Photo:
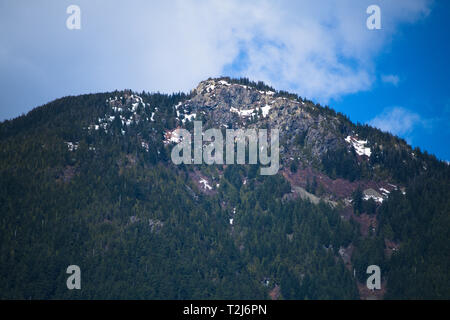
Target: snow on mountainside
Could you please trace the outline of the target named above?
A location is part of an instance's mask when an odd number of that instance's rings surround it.
[[[269,89],[263,89],[222,79],[210,79],[201,82],[186,99],[178,102],[172,106],[175,122],[172,128],[164,129],[161,143],[169,147],[181,141],[176,129],[181,128],[192,127],[192,121],[201,119],[204,131],[208,128],[256,128],[278,128],[280,132],[280,155],[281,169],[284,173],[297,163],[315,169],[311,179],[322,171],[320,164],[326,156],[332,155],[341,149],[349,151],[349,147],[353,149],[358,157],[353,165],[369,165],[369,160],[375,152],[369,145],[368,139],[362,139],[350,124],[334,113],[319,108],[311,102],[279,93]],[[107,112],[87,128],[91,131],[103,130],[107,135],[114,122],[120,129],[120,134],[125,135],[133,128],[143,123],[154,127],[156,115],[164,116],[156,105],[152,105],[136,94],[129,91],[106,98]],[[373,198],[379,203],[389,196],[388,181],[380,187],[367,185],[367,188],[374,188],[375,193],[366,194],[365,199]],[[341,192],[330,184],[323,184],[332,199],[348,198],[356,186],[352,187],[345,192]],[[152,143],[144,136],[139,136],[140,146],[145,152],[150,152]],[[306,187],[303,182],[297,187]],[[290,179],[291,183],[297,179]],[[204,184],[203,189],[208,188]]]
[[[358,140],[357,137],[349,136],[347,136],[345,140],[347,142],[352,145],[355,151],[358,155],[363,156],[363,155],[369,157],[371,156],[371,149],[364,146],[369,142],[366,140]]]

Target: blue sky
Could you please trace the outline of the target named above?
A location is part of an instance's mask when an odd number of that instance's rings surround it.
[[[51,0],[25,1],[0,0],[0,120],[12,118],[62,96],[129,88],[138,91],[189,91],[206,78],[224,75],[262,80],[276,88],[291,91],[347,114],[355,122],[368,123],[403,137],[410,143],[436,155],[439,159],[450,160],[449,138],[450,100],[450,48],[448,31],[450,27],[450,2],[426,0],[256,1],[198,1],[190,0],[156,1]],[[366,8],[374,3],[381,8],[381,30],[368,30],[366,26]],[[72,3],[81,8],[81,30],[66,29],[67,8]]]

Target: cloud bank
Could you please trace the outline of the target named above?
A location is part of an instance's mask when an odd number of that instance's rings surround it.
[[[255,80],[262,80],[279,89],[289,90],[322,102],[348,94],[369,89],[377,78],[375,60],[384,46],[388,45],[400,25],[415,22],[428,14],[431,2],[427,0],[376,1],[381,8],[382,30],[370,30],[366,29],[366,8],[374,1],[370,0],[314,1],[199,1],[189,0],[167,1],[128,1],[119,3],[111,1],[77,1],[82,13],[81,30],[66,30],[66,9],[72,1],[18,1],[0,3],[0,86],[3,94],[21,86],[28,88],[45,102],[60,95],[128,88],[152,91],[188,91],[204,78],[222,75],[245,76]],[[29,103],[32,96],[15,98],[23,103]]]

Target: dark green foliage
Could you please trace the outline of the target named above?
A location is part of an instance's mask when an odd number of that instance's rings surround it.
[[[265,177],[258,174],[258,165],[242,166],[227,166],[217,195],[207,196],[192,192],[197,189],[187,177],[190,166],[173,167],[168,160],[170,150],[162,144],[164,129],[173,128],[173,106],[185,95],[142,94],[144,101],[160,108],[154,122],[142,122],[129,126],[125,135],[121,134],[120,122],[112,122],[109,132],[88,130],[88,126],[109,111],[104,102],[110,96],[121,96],[123,91],[109,94],[89,95],[61,99],[39,108],[20,118],[0,124],[0,276],[0,299],[92,299],[259,299],[268,298],[268,292],[274,285],[284,283],[292,277],[297,280],[282,290],[283,298],[357,298],[356,288],[348,271],[323,248],[331,244],[335,247],[348,244],[355,235],[355,227],[341,220],[336,212],[328,206],[317,206],[299,201],[283,204],[280,199],[291,190],[289,183],[280,175]],[[82,291],[66,289],[66,267],[72,264],[79,265],[82,271]],[[232,206],[236,207],[235,224],[230,226],[229,221]],[[77,141],[78,149],[68,151],[66,141]],[[149,143],[149,153],[142,148],[140,140],[143,136]],[[272,280],[267,288],[260,283],[266,277]],[[241,181],[245,176],[250,181],[244,186]]]
[[[356,228],[349,223],[342,220],[335,210],[323,204],[316,206],[308,202],[299,201],[282,203],[276,196],[286,191],[276,186],[283,185],[281,177],[268,177],[259,188],[256,196],[245,188],[241,203],[237,208],[236,227],[235,232],[240,236],[236,239],[237,245],[242,246],[242,254],[249,263],[247,267],[254,273],[256,278],[261,279],[269,278],[272,283],[281,285],[282,296],[286,299],[352,299],[357,298],[357,290],[350,273],[344,267],[342,262],[333,256],[333,250],[327,250],[328,247],[337,248],[348,245],[357,232]]]
[[[290,171],[294,173],[296,173],[298,169],[298,165],[296,161],[292,161],[290,165]]]
[[[374,199],[372,198],[367,199],[369,200],[363,201],[362,209],[363,211],[364,212],[368,214],[374,214],[376,213],[377,205]]]
[[[339,177],[353,181],[360,178],[362,172],[353,149],[349,150],[342,148],[335,151],[330,151],[325,154],[322,159],[323,168],[326,173],[333,179]]]
[[[316,176],[314,176],[312,182],[310,182],[309,178],[307,178],[306,191],[310,192],[308,193],[316,194],[318,187],[317,179]]]
[[[361,188],[359,186],[355,191],[352,196],[352,202],[354,213],[357,214],[363,213],[363,193]]]
[[[242,184],[241,170],[242,166],[238,165],[230,165],[225,169],[224,174],[225,178],[236,188],[239,190]]]
[[[449,298],[450,167],[418,149],[412,150],[402,140],[369,127],[352,125],[346,117],[326,107],[313,111],[337,117],[342,121],[337,130],[344,135],[355,129],[362,139],[368,139],[373,153],[370,159],[359,159],[351,149],[342,148],[323,157],[323,171],[333,178],[339,177],[354,181],[371,178],[393,180],[407,186],[406,195],[394,190],[379,208],[372,200],[364,201],[361,189],[352,197],[356,213],[376,214],[379,225],[376,233],[363,238],[355,221],[341,218],[340,206],[333,208],[322,202],[317,205],[302,200],[286,201],[292,186],[280,175],[260,176],[258,165],[215,167],[195,167],[220,177],[220,186],[212,196],[201,193],[190,177],[192,166],[173,166],[169,160],[171,149],[163,144],[163,133],[176,126],[174,105],[188,97],[182,93],[171,95],[141,93],[143,100],[159,110],[154,121],[142,121],[129,126],[125,135],[121,133],[121,122],[113,120],[109,132],[86,129],[110,111],[104,100],[126,93],[122,91],[59,99],[32,111],[28,115],[0,123],[0,299],[126,299],[264,299],[275,285],[280,285],[283,299],[357,299],[358,295],[355,279],[339,257],[339,248],[355,247],[352,260],[359,281],[365,282],[367,265],[374,264],[381,266],[383,278],[388,280],[387,298]],[[72,264],[80,265],[82,272],[82,291],[66,289],[66,267]],[[397,243],[400,247],[390,258],[385,253],[387,240]],[[314,179],[308,182],[307,191],[320,195],[321,185]],[[265,91],[273,89],[261,83],[230,79]],[[67,149],[66,141],[78,142],[78,148],[72,152]],[[138,107],[142,116],[151,117],[151,110]],[[149,153],[141,146],[142,138],[148,142]],[[295,143],[302,147],[305,137],[300,136]],[[299,170],[294,161],[290,170]],[[263,285],[264,279],[269,279],[269,285]]]
[[[415,179],[403,195],[400,191],[394,192],[386,202],[379,208],[380,233],[386,238],[400,243],[400,248],[393,254],[388,275],[389,279],[387,298],[398,299],[448,299],[450,295],[450,241],[450,170],[447,165],[443,170]]]
[[[296,145],[300,146],[300,147],[304,145],[305,140],[307,132],[306,131],[301,133],[300,133],[296,135],[294,142]]]
[[[220,77],[222,78],[218,78],[218,80],[224,80],[230,83],[233,83],[248,86],[254,88],[258,90],[271,91],[276,91],[275,89],[265,84],[264,82],[260,81],[256,82],[252,81],[245,77],[237,79],[236,78],[224,77]],[[211,80],[211,78],[208,79]]]
[[[356,244],[357,248],[352,256],[352,263],[354,268],[356,272],[356,277],[360,282],[365,283],[367,279],[368,275],[366,272],[368,266],[373,265],[379,266],[382,272],[382,276],[387,270],[385,259],[384,250],[384,240],[381,238],[372,238],[368,238],[359,240]]]

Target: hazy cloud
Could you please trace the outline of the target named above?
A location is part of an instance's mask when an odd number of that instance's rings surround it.
[[[398,86],[399,82],[400,82],[400,78],[396,75],[382,75],[381,78],[382,82],[394,85],[394,86]]]
[[[369,124],[382,130],[397,135],[402,136],[410,134],[413,130],[419,126],[425,126],[427,122],[421,119],[420,115],[402,107],[393,107],[393,108],[386,110],[381,114],[377,116],[369,122]]]

